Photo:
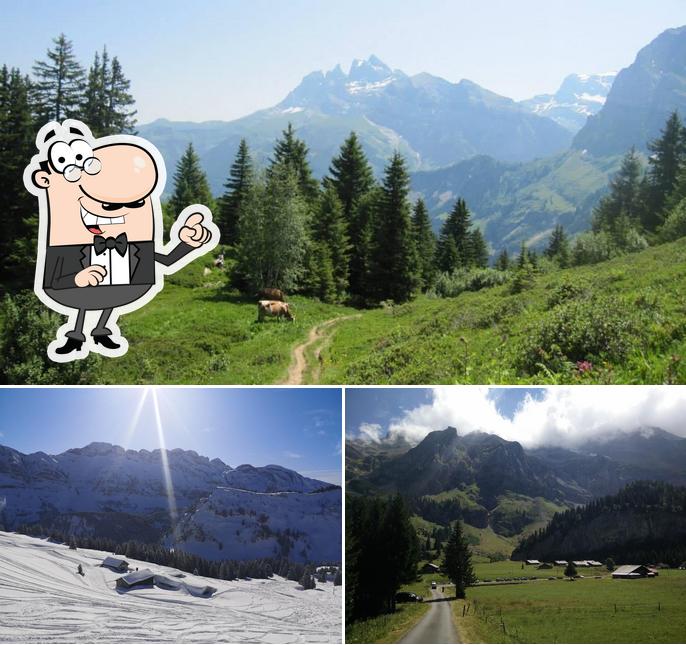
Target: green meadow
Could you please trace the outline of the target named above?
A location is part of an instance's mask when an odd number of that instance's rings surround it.
[[[545,579],[517,584],[485,585],[468,588],[467,601],[455,601],[452,607],[457,626],[463,642],[508,643],[512,642],[533,643],[682,643],[686,632],[686,613],[683,609],[686,596],[686,570],[661,570],[657,579],[613,580],[606,571],[601,579],[589,578],[573,580]],[[495,563],[488,571],[493,576],[511,571],[521,572],[520,563]],[[480,578],[488,565],[477,565],[476,569]],[[592,575],[584,569],[579,569],[581,575]]]
[[[375,384],[470,383],[478,384],[635,383],[682,383],[686,381],[686,261],[686,238],[598,264],[539,274],[527,290],[514,294],[509,284],[461,294],[453,298],[432,298],[424,296],[406,304],[367,311],[359,320],[341,322],[322,356],[322,383]],[[578,363],[585,361],[591,364],[580,370]]]

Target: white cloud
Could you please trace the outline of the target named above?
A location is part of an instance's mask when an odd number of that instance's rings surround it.
[[[375,423],[361,423],[358,429],[357,439],[365,443],[380,443],[385,434],[383,427],[379,424]]]
[[[291,459],[301,459],[302,455],[298,453],[290,451],[285,451],[284,454],[287,457]]]
[[[419,406],[390,422],[387,430],[391,438],[399,434],[412,442],[418,442],[429,432],[453,425],[462,434],[478,430],[499,435],[508,440],[518,441],[528,447],[551,445],[572,447],[590,439],[601,439],[619,431],[633,431],[640,427],[651,426],[658,427],[683,437],[686,436],[686,386],[655,387],[643,386],[580,386],[547,388],[539,400],[527,395],[511,420],[499,412],[493,399],[488,397],[489,387],[460,386],[434,388],[431,402]],[[379,442],[387,432],[379,425],[362,423],[357,437],[366,442]]]

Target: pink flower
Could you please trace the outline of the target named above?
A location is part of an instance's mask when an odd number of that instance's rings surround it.
[[[577,361],[576,366],[579,373],[583,374],[592,370],[593,366],[591,362],[586,360],[581,361]]]

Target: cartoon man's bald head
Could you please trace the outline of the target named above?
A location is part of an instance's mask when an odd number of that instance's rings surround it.
[[[31,181],[36,192],[45,191],[48,203],[48,246],[91,244],[95,235],[116,236],[125,232],[131,241],[153,240],[154,232],[153,200],[151,196],[159,181],[159,172],[153,155],[141,145],[131,142],[105,143],[99,147],[81,124],[76,133],[63,128],[53,136],[49,129],[39,147],[46,158],[40,160],[38,168],[32,172]]]

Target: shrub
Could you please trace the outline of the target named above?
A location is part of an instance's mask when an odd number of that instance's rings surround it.
[[[47,347],[55,338],[56,332],[62,322],[62,317],[51,311],[40,302],[33,292],[25,291],[14,296],[6,295],[0,307],[0,319],[2,326],[0,333],[0,384],[78,384],[89,383],[96,372],[101,357],[91,354],[85,359],[72,361],[67,363],[57,363],[50,360],[47,354]]]
[[[435,294],[441,297],[455,297],[465,291],[475,291],[504,284],[508,280],[509,276],[508,272],[500,271],[490,268],[468,269],[456,269],[450,273],[446,272],[442,273],[438,276],[434,290]]]
[[[659,233],[660,240],[666,242],[673,241],[681,237],[686,236],[686,199],[684,199],[669,213]]]
[[[518,368],[528,373],[535,373],[544,368],[554,371],[561,371],[570,364],[596,359],[619,361],[625,358],[640,335],[641,328],[635,310],[616,298],[610,297],[599,297],[594,299],[572,300],[558,305],[539,323],[529,331],[529,338],[521,345],[517,362]]]
[[[573,251],[573,265],[579,265],[596,264],[626,253],[633,253],[647,248],[648,243],[644,237],[633,228],[628,228],[624,233],[620,242],[612,235],[605,231],[581,233],[576,239]]]
[[[552,292],[548,298],[547,305],[549,309],[568,301],[576,299],[588,293],[591,286],[586,280],[566,280],[554,286]]]

